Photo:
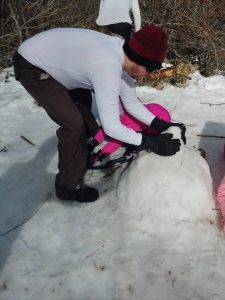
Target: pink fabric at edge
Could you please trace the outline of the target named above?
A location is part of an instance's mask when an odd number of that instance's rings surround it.
[[[222,215],[222,225],[224,232],[225,230],[225,177],[224,177],[220,184],[220,185],[218,189],[216,199]]]

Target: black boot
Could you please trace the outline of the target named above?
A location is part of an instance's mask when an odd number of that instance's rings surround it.
[[[56,184],[55,186],[56,192],[56,196],[61,200],[71,200],[81,202],[92,202],[96,201],[99,197],[99,193],[97,189],[83,185],[84,184],[78,185],[77,185],[73,188],[67,188],[60,186]]]

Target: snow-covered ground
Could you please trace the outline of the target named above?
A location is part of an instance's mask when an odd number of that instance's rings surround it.
[[[142,101],[159,103],[165,106],[171,113],[173,120],[185,123],[187,128],[187,143],[176,156],[167,158],[158,156],[152,153],[142,153],[128,168],[122,167],[116,170],[87,172],[85,182],[100,189],[101,197],[97,202],[88,204],[68,203],[61,202],[54,195],[54,177],[57,170],[57,158],[55,130],[56,126],[36,104],[19,83],[10,75],[6,82],[2,73],[0,80],[0,256],[0,300],[27,299],[74,300],[223,300],[225,292],[225,240],[219,224],[215,200],[215,193],[225,173],[224,146],[225,138],[203,137],[198,135],[225,136],[225,77],[221,75],[205,78],[195,71],[186,88],[180,88],[170,85],[165,86],[162,91],[149,87],[138,87],[137,92]],[[198,148],[205,149],[206,160],[200,156]],[[179,131],[175,130],[174,134],[179,137]],[[27,142],[23,137],[32,142]]]

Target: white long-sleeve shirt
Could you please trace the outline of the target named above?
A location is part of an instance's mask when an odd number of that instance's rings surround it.
[[[132,24],[132,21],[130,17],[130,11],[132,12],[134,19],[135,32],[136,31],[138,31],[141,27],[141,18],[139,5],[138,0],[100,0],[99,14],[96,20],[97,25],[102,26],[119,23],[124,22],[128,22],[126,23]]]
[[[155,116],[147,110],[137,97],[134,81],[122,68],[124,57],[124,53],[122,48],[124,41],[118,38],[107,35],[95,31],[84,29],[62,28],[45,31],[34,36],[22,43],[18,50],[22,56],[34,65],[44,70],[63,85],[69,90],[77,88],[94,89],[96,102],[101,124],[106,134],[116,139],[135,145],[140,145],[142,137],[141,134],[125,126],[120,122],[119,107],[119,94],[125,108],[129,113],[142,122],[149,125]]]

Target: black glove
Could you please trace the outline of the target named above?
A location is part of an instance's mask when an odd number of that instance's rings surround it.
[[[174,134],[166,133],[165,134],[157,135],[154,136],[142,134],[142,142],[140,147],[145,150],[149,152],[153,152],[159,155],[164,156],[171,156],[173,155],[180,150],[180,148],[181,144],[179,139],[172,139],[173,135]]]
[[[171,124],[167,122],[162,119],[160,119],[157,117],[155,117],[151,123],[150,126],[152,128],[158,132],[160,133],[166,130],[170,127]]]

